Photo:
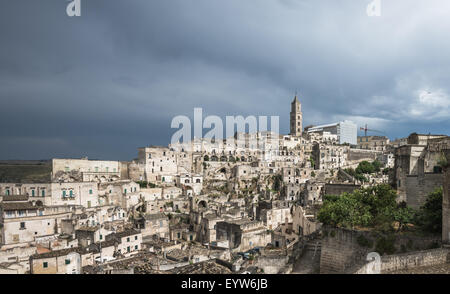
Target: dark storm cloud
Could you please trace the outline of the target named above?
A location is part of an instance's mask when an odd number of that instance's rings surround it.
[[[405,136],[414,131],[448,133],[450,112],[450,41],[448,37],[450,5],[446,0],[423,1],[415,0],[382,1],[382,17],[368,17],[365,10],[369,0],[322,1],[278,0],[220,0],[114,0],[82,0],[82,17],[69,18],[65,13],[66,0],[41,1],[9,0],[0,3],[0,150],[1,158],[43,158],[87,155],[92,158],[130,159],[136,156],[136,147],[152,144],[167,145],[174,130],[170,129],[171,118],[179,114],[192,116],[194,107],[203,107],[205,115],[280,115],[281,132],[288,132],[289,105],[295,90],[299,91],[306,124],[326,123],[341,119],[351,119],[361,125],[367,122],[371,128],[384,130],[391,138]]]

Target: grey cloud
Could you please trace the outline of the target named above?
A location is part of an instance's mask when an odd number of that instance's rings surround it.
[[[138,146],[152,144],[167,144],[174,130],[170,129],[171,118],[177,115],[192,115],[194,107],[203,107],[205,115],[280,115],[281,131],[288,132],[289,105],[295,90],[299,91],[303,106],[305,125],[329,122],[340,119],[351,119],[361,125],[366,122],[374,128],[381,129],[393,138],[407,135],[412,131],[448,133],[450,111],[449,107],[450,43],[448,37],[450,4],[444,0],[421,1],[417,0],[382,1],[382,17],[368,17],[365,10],[369,0],[318,1],[270,0],[248,1],[224,0],[132,0],[82,0],[82,17],[70,18],[65,15],[66,0],[35,1],[2,1],[0,5],[0,116],[1,158],[27,158],[86,155],[98,158],[132,159]],[[22,145],[34,146],[31,150]]]

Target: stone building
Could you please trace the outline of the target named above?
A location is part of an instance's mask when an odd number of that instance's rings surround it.
[[[139,181],[143,181],[167,183],[173,183],[179,170],[178,161],[178,156],[185,157],[186,153],[180,154],[167,147],[153,146],[140,148],[138,150],[138,158],[136,162],[130,166],[130,170],[134,170],[130,176],[132,180]],[[187,172],[191,171],[189,168]],[[182,171],[186,173],[186,170]]]
[[[390,141],[386,136],[359,136],[357,140],[357,147],[358,149],[362,149],[378,151],[386,151],[388,148]]]
[[[296,206],[292,208],[292,227],[294,232],[300,236],[307,236],[315,232],[321,228],[321,224],[314,219],[314,215],[308,215],[305,209],[301,206]]]
[[[215,242],[217,233],[216,232],[217,223],[224,220],[220,217],[215,214],[207,214],[202,217],[199,233],[199,239],[198,241],[202,243],[208,243]]]
[[[71,249],[66,249],[39,254],[34,255],[30,257],[30,274],[78,274],[82,273],[81,268],[87,265],[92,265],[94,262],[93,253],[83,248],[69,248]]]
[[[5,196],[0,204],[0,245],[15,245],[30,242],[35,242],[37,238],[45,236],[52,236],[58,234],[60,230],[60,226],[62,219],[71,218],[75,211],[74,207],[67,206],[53,207],[45,207],[35,202],[31,201],[25,196]]]
[[[193,194],[196,195],[200,195],[201,192],[203,187],[203,176],[198,174],[181,174],[177,176],[176,177],[176,186],[180,188],[185,187],[183,188],[192,190]]]
[[[443,151],[450,148],[450,138],[436,135],[420,135],[413,133],[408,138],[408,144],[399,147],[395,149],[395,161],[393,178],[399,197],[399,201],[404,201],[409,205],[416,208],[420,207],[427,195],[435,189],[442,186],[443,178],[442,168],[438,162]]]
[[[304,206],[313,205],[317,204],[322,203],[323,190],[325,185],[325,182],[321,181],[314,181],[310,180],[306,183],[304,191],[303,196],[301,200]]]
[[[314,170],[337,169],[346,166],[347,162],[347,155],[349,152],[349,146],[337,145],[326,145],[315,142],[312,148],[312,157],[315,163]]]
[[[282,224],[292,222],[291,205],[286,201],[272,201],[270,202],[260,202],[256,214],[256,219],[263,221],[267,229],[273,230]]]
[[[91,182],[91,181],[100,182],[113,181],[121,178],[121,163],[118,161],[111,161],[89,160],[86,157],[81,159],[52,159],[52,181],[60,181]]]
[[[217,241],[228,240],[230,248],[234,251],[246,251],[255,247],[263,247],[271,242],[271,234],[267,230],[262,221],[252,221],[248,219],[239,219],[241,220],[225,221],[216,223],[217,237]]]
[[[135,220],[135,224],[136,228],[140,229],[143,237],[151,236],[156,235],[161,238],[169,239],[169,221],[167,216],[162,213],[156,213],[154,214],[147,214],[140,218]]]
[[[133,229],[128,229],[121,232],[113,233],[106,236],[106,241],[116,240],[118,244],[117,248],[117,252],[122,255],[126,257],[138,254],[142,247],[142,234],[139,230]]]
[[[46,206],[71,205],[79,205],[87,207],[94,207],[99,205],[98,190],[98,184],[95,182],[54,182],[50,183],[0,183],[0,195],[24,195],[28,196],[35,201],[39,201]]]

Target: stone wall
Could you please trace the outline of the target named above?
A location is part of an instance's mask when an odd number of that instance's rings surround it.
[[[127,178],[132,180],[135,181],[145,181],[146,179],[145,164],[134,162],[130,162],[128,165],[127,169],[128,173],[128,177]]]
[[[351,193],[355,190],[357,190],[361,188],[361,186],[360,185],[348,184],[325,184],[324,189],[324,195],[340,195],[343,193]]]
[[[438,265],[445,264],[450,262],[450,248],[439,248],[437,249],[433,249],[413,252],[407,253],[383,256],[381,259],[380,269],[382,274],[402,270],[413,269],[413,268]],[[355,268],[354,274],[364,274],[371,273],[371,270],[374,265],[374,262],[366,262],[363,266]]]
[[[442,235],[442,239],[444,243],[450,243],[450,168],[448,165],[444,170],[443,196],[443,216]],[[444,153],[446,157],[448,162],[450,163],[450,148],[449,150],[445,150]]]
[[[428,194],[432,192],[437,188],[441,187],[443,183],[443,174],[439,173],[427,173],[416,176],[411,175],[406,177],[405,187],[406,195],[406,201],[407,205],[413,208],[419,208],[424,204]]]
[[[360,247],[357,242],[357,239],[360,233],[355,231],[327,227],[322,229],[323,235],[320,262],[320,274],[344,273],[355,266],[355,264],[364,263],[366,257],[369,252],[369,249]]]
[[[416,267],[437,265],[450,262],[450,249],[446,248],[439,248],[437,249],[426,250],[420,251],[400,254],[383,256],[381,260],[381,272],[384,273],[392,271],[407,269]]]
[[[376,251],[376,244],[379,239],[389,237],[378,233],[367,231],[357,231],[324,227],[322,230],[323,234],[320,265],[320,273],[354,273],[366,263],[367,253]],[[395,252],[408,251],[412,250],[417,251],[429,249],[432,246],[440,246],[440,236],[425,237],[410,235],[395,235],[395,239],[393,244],[395,248]],[[361,239],[367,240],[371,245],[366,246],[362,245]]]
[[[289,257],[285,254],[284,254],[280,251],[276,250],[277,254],[274,254],[262,255],[257,259],[257,263],[256,265],[260,268],[262,268],[265,274],[278,274],[287,264],[289,260]]]
[[[370,151],[372,150],[353,149],[349,149],[348,153],[348,157],[347,160],[349,161],[353,161],[366,160],[371,161],[375,160],[380,152]]]

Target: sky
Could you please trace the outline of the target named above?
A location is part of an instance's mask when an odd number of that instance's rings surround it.
[[[408,136],[412,132],[450,135],[450,0],[381,0],[381,16],[368,16],[366,10],[369,0],[81,0],[81,16],[69,17],[66,13],[67,0],[30,1],[26,0],[1,0],[0,5],[0,159],[43,159],[87,156],[92,159],[129,160],[137,157],[137,148],[150,145],[168,145],[176,129],[171,128],[171,119],[178,115],[193,116],[195,106],[203,108],[203,115],[280,116],[280,132],[288,134],[290,105],[296,91],[302,106],[304,125],[332,123],[341,120],[352,120],[360,127],[367,123],[370,129],[379,130],[392,139]]]

